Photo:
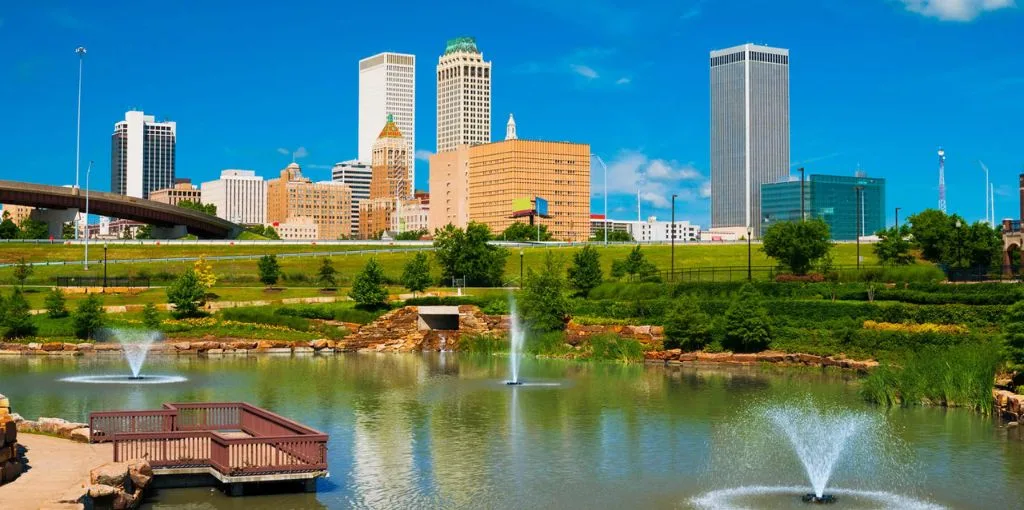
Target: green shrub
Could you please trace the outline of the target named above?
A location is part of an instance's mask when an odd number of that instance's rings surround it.
[[[68,312],[66,308],[66,301],[63,293],[59,287],[53,287],[46,297],[44,304],[49,318],[54,319],[62,318],[68,316]]]
[[[371,258],[364,267],[355,277],[349,296],[363,309],[376,309],[385,308],[387,304],[388,293],[383,280],[383,269],[375,258]]]
[[[92,339],[105,325],[106,319],[102,301],[98,295],[94,294],[90,294],[84,299],[80,301],[75,311],[72,315],[72,323],[75,336],[80,339]]]
[[[644,360],[644,352],[642,344],[636,340],[627,338],[623,338],[613,334],[599,334],[589,338],[587,344],[590,359],[600,361],[639,362]]]
[[[6,299],[4,304],[5,308],[2,324],[4,328],[4,337],[9,338],[21,338],[35,335],[37,330],[30,313],[30,307],[27,301],[24,297],[20,288],[15,288],[8,299]]]
[[[528,269],[519,304],[523,322],[533,331],[542,332],[564,330],[570,311],[570,304],[565,295],[564,265],[550,250],[546,255],[544,265],[540,271]]]
[[[509,347],[507,339],[493,335],[475,334],[460,335],[459,342],[459,351],[462,353],[492,355],[493,354],[508,351]]]
[[[188,269],[167,288],[166,293],[169,302],[175,306],[173,314],[177,318],[194,317],[203,315],[200,309],[206,302],[207,288],[200,282],[198,274],[193,269]]]
[[[1024,365],[1024,300],[1009,307],[1005,315],[1004,332],[1007,354],[1010,360],[1017,365]]]
[[[711,321],[707,314],[701,311],[694,301],[687,299],[680,299],[675,301],[669,312],[665,315],[664,326],[664,332],[666,339],[663,346],[667,349],[680,348],[687,351],[694,351],[703,349],[711,340]]]
[[[147,303],[143,309],[142,314],[142,320],[144,325],[151,330],[159,330],[162,323],[159,312],[153,303]]]
[[[574,349],[566,344],[564,332],[559,331],[544,333],[527,335],[525,341],[524,352],[534,355],[563,356]]]
[[[772,336],[770,323],[765,309],[761,304],[761,297],[752,286],[746,286],[736,297],[725,315],[726,329],[722,346],[735,352],[757,352],[765,350],[770,344]]]
[[[309,320],[301,317],[283,315],[276,313],[272,307],[239,307],[237,308],[228,308],[221,311],[220,314],[223,319],[239,322],[263,324],[276,325],[286,327],[298,331],[308,331],[310,328]]]

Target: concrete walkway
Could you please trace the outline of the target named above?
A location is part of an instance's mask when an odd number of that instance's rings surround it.
[[[113,460],[112,445],[108,443],[104,444],[86,444],[49,436],[19,433],[18,444],[25,448],[25,456],[29,469],[13,482],[0,487],[0,504],[3,508],[33,510],[41,508],[60,508],[60,505],[49,505],[46,503],[59,499],[72,488],[81,487],[88,483],[89,472],[92,468]]]

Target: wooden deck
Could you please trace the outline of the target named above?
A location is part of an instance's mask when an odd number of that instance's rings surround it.
[[[220,482],[229,484],[268,481],[310,480],[326,474],[327,435],[266,410],[244,403],[174,403],[157,410],[98,412],[90,414],[91,441],[96,442],[112,442],[114,461],[142,458],[149,460],[155,475],[211,474]]]

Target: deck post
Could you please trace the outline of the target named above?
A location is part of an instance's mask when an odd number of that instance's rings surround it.
[[[233,497],[239,497],[243,495],[244,491],[244,484],[240,483],[229,483],[226,488],[227,495]]]
[[[304,481],[303,486],[303,490],[307,493],[316,493],[316,481],[315,477]]]

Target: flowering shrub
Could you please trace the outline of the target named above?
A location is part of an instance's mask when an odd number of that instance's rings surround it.
[[[787,274],[779,274],[775,276],[775,281],[779,283],[790,283],[794,282],[815,283],[820,283],[825,281],[824,275],[817,273],[813,273],[805,275]]]
[[[213,317],[203,317],[199,318],[171,319],[163,320],[163,324],[171,326],[181,326],[194,328],[203,327],[229,327],[246,328],[251,330],[282,331],[286,332],[295,331],[294,329],[278,325],[243,322],[228,320],[219,320]]]
[[[906,333],[924,333],[961,334],[966,334],[970,332],[966,326],[957,324],[949,324],[949,325],[929,323],[919,324],[913,324],[882,322],[877,322],[872,320],[868,320],[863,323],[863,328],[867,330],[899,332]]]

